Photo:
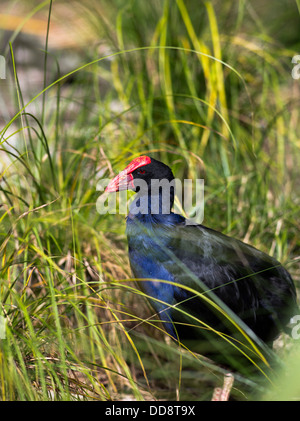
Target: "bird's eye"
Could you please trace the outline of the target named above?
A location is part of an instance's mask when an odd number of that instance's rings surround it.
[[[140,175],[146,174],[144,173],[147,171],[144,170],[139,170],[136,172]]]

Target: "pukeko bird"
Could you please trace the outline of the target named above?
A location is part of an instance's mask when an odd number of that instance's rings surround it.
[[[106,189],[107,192],[131,189],[138,193],[130,207],[126,225],[131,268],[140,288],[148,297],[169,335],[192,350],[208,356],[227,367],[240,371],[248,365],[258,367],[257,359],[267,365],[264,353],[278,336],[280,332],[288,330],[288,323],[297,310],[295,286],[290,275],[277,260],[247,244],[199,224],[191,224],[182,216],[171,211],[174,201],[174,188],[170,187],[168,204],[164,204],[162,188],[152,192],[152,180],[167,180],[171,182],[174,178],[172,171],[168,166],[151,157],[141,156],[132,161],[125,169],[110,182]],[[143,179],[145,188],[138,186]],[[141,205],[145,198],[146,208]]]

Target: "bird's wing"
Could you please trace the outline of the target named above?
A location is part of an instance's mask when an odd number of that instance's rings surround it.
[[[168,272],[172,274],[173,280],[184,287],[174,289],[174,298],[176,303],[191,299],[191,293],[186,288],[191,288],[199,292],[204,292],[209,297],[211,291],[233,311],[249,324],[260,323],[263,317],[266,323],[270,317],[275,324],[275,318],[279,319],[281,325],[285,325],[293,314],[296,304],[296,294],[293,282],[288,272],[275,259],[247,244],[201,225],[189,225],[184,221],[172,226],[162,226],[158,230],[164,230],[158,236],[164,243],[164,249],[169,256],[164,262],[164,266]],[[204,311],[199,305],[199,300],[194,300],[188,305],[199,313]]]

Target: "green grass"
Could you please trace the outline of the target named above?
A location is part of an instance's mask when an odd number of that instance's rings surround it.
[[[205,178],[204,224],[245,241],[278,258],[292,274],[298,287],[300,278],[299,261],[299,170],[300,161],[299,82],[291,78],[291,58],[299,52],[300,44],[294,34],[299,26],[298,2],[286,1],[263,7],[259,2],[189,1],[91,1],[74,2],[70,6],[83,20],[85,26],[94,36],[94,41],[80,56],[80,65],[65,74],[61,72],[59,55],[51,62],[52,54],[41,51],[43,83],[37,91],[26,93],[26,80],[21,78],[22,64],[16,60],[15,44],[21,27],[11,36],[11,43],[6,45],[9,80],[9,103],[14,111],[1,129],[0,233],[1,237],[0,314],[6,318],[6,339],[0,340],[0,395],[2,400],[152,399],[209,400],[214,387],[222,383],[223,369],[170,341],[132,280],[128,262],[124,215],[99,215],[95,204],[100,194],[96,187],[100,179],[112,177],[134,157],[143,154],[150,154],[170,165],[178,178]],[[272,374],[272,384],[266,377],[258,383],[246,376],[237,376],[232,394],[235,399],[299,399],[299,360],[296,341],[284,336],[275,348],[284,368]],[[57,2],[44,3],[43,11],[45,18],[45,51],[51,38],[51,20],[57,17]],[[255,339],[252,345],[246,335],[247,348],[236,345],[251,357],[258,346]],[[32,0],[24,21],[41,8]],[[266,368],[262,357],[259,364],[264,372]],[[108,53],[98,53],[101,45]],[[287,358],[293,356],[291,366]]]

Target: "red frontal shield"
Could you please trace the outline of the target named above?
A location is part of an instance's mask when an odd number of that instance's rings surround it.
[[[115,192],[132,188],[134,189],[133,177],[131,173],[138,168],[151,163],[151,158],[147,156],[140,156],[131,161],[129,165],[114,178],[108,185],[105,190],[107,192]]]

